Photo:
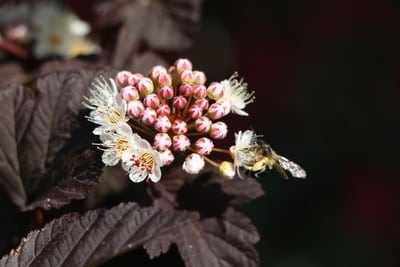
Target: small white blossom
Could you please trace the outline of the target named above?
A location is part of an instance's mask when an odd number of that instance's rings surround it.
[[[134,133],[134,145],[132,146],[122,154],[122,166],[124,170],[129,172],[129,179],[136,183],[143,181],[147,178],[154,182],[158,182],[161,177],[161,173],[162,159],[160,153],[156,150],[152,148],[150,144],[147,140],[143,139],[138,135]]]
[[[235,113],[242,116],[248,116],[248,113],[243,110],[246,106],[248,104],[254,101],[255,97],[254,95],[254,91],[250,92],[247,91],[247,83],[244,83],[243,80],[238,81],[236,78],[238,77],[238,74],[235,72],[230,78],[222,81],[221,84],[225,90],[221,99],[228,100],[231,105],[231,109],[232,113]]]
[[[41,1],[34,5],[32,12],[33,37],[35,41],[34,48],[34,53],[37,57],[41,58],[52,55],[58,55],[68,58],[75,57],[79,55],[86,55],[96,53],[99,51],[99,46],[85,37],[90,31],[90,24],[79,19],[75,14],[68,10],[62,9],[59,5]]]
[[[122,156],[123,152],[127,151],[134,143],[134,136],[131,129],[129,125],[125,124],[120,125],[122,126],[113,131],[109,131],[100,135],[101,144],[103,152],[102,159],[103,163],[108,166],[115,166],[120,160]]]
[[[256,158],[255,152],[259,146],[257,142],[259,136],[255,132],[251,130],[247,130],[243,132],[241,131],[235,134],[235,145],[230,147],[230,151],[234,160],[234,164],[237,169],[245,164],[248,165],[253,165]],[[237,173],[240,175],[240,172]]]
[[[127,106],[125,101],[121,98],[116,85],[113,79],[109,79],[108,83],[104,78],[100,76],[94,80],[89,91],[89,96],[85,96],[83,104],[88,108],[92,110],[87,120],[99,125],[93,132],[94,134],[99,135],[107,131],[116,129],[128,121],[126,114]]]
[[[205,164],[204,158],[200,155],[196,153],[193,153],[186,157],[186,158],[182,166],[183,170],[190,174],[196,174],[198,173],[204,168]]]

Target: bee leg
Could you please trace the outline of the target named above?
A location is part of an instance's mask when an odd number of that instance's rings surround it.
[[[284,169],[278,164],[274,164],[273,166],[274,168],[282,177],[283,178],[286,180],[288,179],[288,177]]]

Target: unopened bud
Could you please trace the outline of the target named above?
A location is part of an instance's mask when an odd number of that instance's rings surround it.
[[[201,155],[207,155],[211,153],[214,147],[214,144],[209,138],[203,137],[197,140],[194,145],[196,149],[197,152]]]
[[[175,119],[172,124],[172,131],[176,134],[181,135],[186,133],[188,129],[187,123],[184,121],[179,119]]]
[[[234,165],[232,162],[226,161],[222,161],[224,162],[221,162],[218,168],[218,171],[220,175],[224,178],[228,179],[232,179],[235,175],[236,172],[235,171]]]
[[[172,141],[169,135],[165,133],[157,133],[154,138],[153,146],[158,150],[160,151],[164,151],[170,148],[172,144]]]
[[[202,116],[203,114],[203,109],[199,106],[194,104],[192,105],[188,108],[188,116],[193,119],[196,119]]]
[[[181,96],[175,96],[173,99],[173,107],[174,107],[179,110],[183,109],[186,105],[187,103],[187,99],[185,97]]]
[[[128,85],[128,77],[132,75],[132,73],[128,71],[121,71],[119,72],[118,72],[115,79],[116,83],[119,87],[124,87]]]
[[[164,86],[160,88],[159,87],[158,92],[159,96],[164,99],[167,100],[171,99],[174,95],[174,90],[172,86]]]
[[[180,78],[182,83],[184,83],[193,84],[194,82],[194,76],[192,71],[190,70],[185,70],[181,73],[180,74]]]
[[[204,85],[206,81],[206,75],[201,71],[195,71],[197,70],[193,71],[193,74],[194,78],[193,76],[194,83],[200,85]]]
[[[177,59],[174,64],[175,67],[179,74],[186,70],[192,70],[192,64],[190,60],[189,59],[181,58],[179,59]]]
[[[221,105],[217,103],[212,103],[208,109],[207,113],[208,117],[212,119],[212,120],[216,120],[223,117],[225,115],[224,110],[224,109]]]
[[[168,117],[166,116],[160,116],[155,120],[154,125],[154,127],[158,132],[165,133],[170,129],[172,125]]]
[[[136,74],[131,74],[128,78],[128,84],[132,86],[133,86],[137,87],[136,86],[139,81],[139,80],[143,78],[143,75],[139,73],[134,73]]]
[[[171,112],[170,108],[168,104],[159,104],[161,105],[157,108],[156,113],[157,111],[157,115],[161,116],[162,115],[169,116]]]
[[[142,102],[138,100],[134,101],[129,101],[127,106],[128,114],[134,118],[138,118],[144,110],[145,108]]]
[[[143,112],[141,114],[141,120],[144,124],[148,125],[152,125],[155,121],[157,117],[156,111],[154,109],[150,108],[145,108]]]
[[[177,135],[173,136],[173,149],[177,151],[186,151],[189,146],[190,146],[190,142],[189,138],[185,135]]]
[[[148,76],[153,80],[155,81],[160,74],[162,73],[166,74],[168,73],[166,68],[165,67],[161,65],[157,65],[157,66],[152,67],[149,72]]]
[[[193,91],[193,89],[192,85],[184,83],[185,84],[181,84],[179,88],[179,91],[181,95],[187,97],[191,95],[192,95]]]
[[[153,94],[148,94],[143,100],[143,104],[147,107],[154,109],[158,109],[157,108],[160,104],[160,100],[158,96],[156,94],[152,93]]]
[[[211,127],[212,123],[212,121],[207,117],[203,116],[199,118],[195,121],[196,132],[197,131],[201,133],[205,133],[209,131]]]
[[[123,87],[120,92],[123,99],[127,102],[140,99],[139,98],[139,94],[138,90],[134,87],[130,85],[126,85],[128,86]]]
[[[207,89],[208,96],[210,99],[217,100],[221,98],[223,96],[224,92],[224,88],[220,83],[216,82],[212,82]]]
[[[194,85],[193,88],[193,95],[194,97],[199,99],[201,98],[205,98],[207,95],[207,88],[203,85]]]
[[[200,106],[203,110],[207,110],[209,106],[209,101],[205,98],[198,98],[200,99],[196,99],[194,103],[196,105]]]
[[[196,174],[198,173],[204,168],[205,164],[204,158],[200,155],[196,153],[193,153],[186,157],[182,167],[184,171],[190,174]]]
[[[228,130],[227,126],[224,122],[218,121],[220,122],[213,123],[211,126],[210,131],[209,133],[212,138],[217,139],[223,139],[226,137]]]
[[[161,165],[165,166],[170,165],[174,160],[175,159],[173,154],[170,149],[166,149],[166,150],[160,152],[161,160],[163,164]]]
[[[151,79],[146,77],[142,78],[137,82],[137,87],[141,96],[143,96],[143,97],[153,92],[154,90],[154,85]]]

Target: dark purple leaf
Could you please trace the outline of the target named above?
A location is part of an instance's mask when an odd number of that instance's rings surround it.
[[[60,266],[87,266],[100,263],[117,255],[142,246],[161,235],[166,235],[179,229],[196,219],[194,215],[186,212],[178,212],[171,210],[165,211],[151,207],[140,209],[135,203],[125,203],[108,210],[101,209],[88,212],[82,216],[75,214],[68,214],[47,224],[44,228],[31,232],[27,237],[23,239],[18,248],[14,250],[0,260],[0,266],[49,266],[53,267]]]
[[[228,206],[240,204],[244,203],[262,196],[264,192],[260,184],[254,179],[247,179],[243,180],[236,178],[229,180],[222,179],[213,168],[207,168],[198,175],[190,175],[184,172],[180,167],[168,170],[167,174],[162,177],[161,181],[152,185],[149,192],[153,199],[155,204],[165,208],[172,207],[180,209],[199,210],[204,213],[203,216],[218,215],[222,213]]]
[[[37,97],[28,89],[16,86],[0,91],[1,116],[0,151],[0,184],[16,205],[25,210],[40,207],[46,208],[59,207],[69,202],[73,199],[80,199],[86,196],[91,186],[96,182],[101,170],[101,160],[97,152],[84,151],[88,148],[92,148],[93,136],[89,130],[83,131],[76,131],[82,128],[82,121],[88,125],[83,119],[82,106],[82,98],[97,71],[80,69],[75,71],[56,72],[46,75],[37,81]]]
[[[14,84],[23,84],[26,80],[28,78],[28,74],[25,72],[20,64],[13,62],[11,63],[4,63],[0,64],[0,77],[3,77],[0,81],[0,89],[3,89],[8,87],[9,85]]]
[[[221,218],[209,218],[202,220],[193,220],[174,231],[163,234],[145,244],[146,250],[151,258],[159,255],[160,251],[164,252],[168,248],[170,243],[176,243],[186,266],[191,267],[243,266],[259,266],[259,260],[258,254],[253,245],[259,240],[259,236],[255,228],[248,218],[232,209],[228,209]]]
[[[68,157],[62,157],[61,162],[55,162],[44,177],[31,198],[29,205],[23,208],[23,210],[30,210],[39,207],[47,210],[53,208],[59,208],[67,204],[72,200],[83,199],[87,196],[92,188],[97,182],[98,178],[101,174],[103,165],[101,161],[101,152],[94,148],[92,149],[88,149],[76,155]]]
[[[33,109],[34,103],[34,95],[30,89],[19,86],[11,86],[6,89],[0,91],[0,128],[2,132],[0,138],[0,185],[5,191],[16,205],[21,206],[26,202],[27,195],[20,176],[21,174],[21,169],[25,166],[21,166],[19,162],[19,150],[24,148],[21,144],[22,137],[30,121],[30,115]]]
[[[125,68],[132,71],[133,72],[141,73],[145,74],[149,72],[149,71],[153,66],[160,65],[166,66],[168,65],[165,60],[164,60],[159,56],[157,54],[148,51],[141,54],[138,54],[133,57],[132,58],[132,62],[126,65]]]
[[[128,59],[134,55],[143,43],[154,49],[165,50],[181,50],[188,47],[190,43],[189,35],[200,18],[202,0],[171,0],[163,1],[159,0],[147,1],[139,1],[122,0],[118,1],[105,1],[98,6],[99,24],[105,26],[113,26],[121,24],[115,47],[114,56],[112,62],[116,68],[124,66]]]

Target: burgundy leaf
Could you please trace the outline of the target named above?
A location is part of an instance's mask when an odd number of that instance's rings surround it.
[[[0,77],[3,77],[0,81],[0,89],[3,89],[12,84],[21,84],[25,82],[28,77],[28,75],[24,70],[21,65],[15,62],[12,62],[8,63],[4,63],[0,64]]]
[[[220,215],[228,206],[240,204],[244,203],[262,196],[264,192],[260,184],[254,179],[247,179],[243,180],[236,178],[229,180],[222,179],[218,174],[216,170],[212,168],[205,168],[199,175],[190,175],[184,172],[181,168],[177,167],[168,171],[158,183],[152,184],[149,192],[156,205],[166,208],[171,207],[180,209],[199,210],[206,216]]]
[[[134,72],[141,73],[148,73],[150,69],[154,66],[159,65],[167,66],[167,62],[155,53],[148,51],[141,54],[136,54],[136,55],[132,57],[132,62],[126,65],[125,68]]]
[[[11,199],[16,205],[21,206],[25,203],[27,197],[26,192],[21,179],[21,169],[22,167],[19,162],[19,155],[18,150],[25,147],[21,146],[21,139],[30,121],[30,115],[33,109],[34,101],[34,95],[30,89],[20,86],[11,86],[6,89],[0,91],[0,128],[2,132],[0,140],[0,186],[4,189]]]
[[[163,1],[159,0],[147,1],[139,1],[121,0],[119,1],[106,1],[99,5],[97,11],[100,19],[99,24],[105,26],[114,26],[118,24],[122,24],[119,31],[113,59],[113,66],[118,67],[124,66],[128,59],[137,52],[143,42],[153,49],[166,50],[181,50],[187,47],[190,43],[189,35],[200,18],[202,0],[171,0]]]
[[[75,214],[68,214],[47,224],[42,229],[31,232],[27,237],[23,239],[18,248],[14,250],[0,260],[0,266],[72,266],[87,266],[100,263],[117,255],[142,246],[147,242],[160,236],[176,231],[195,219],[193,215],[186,212],[166,211],[150,207],[140,209],[135,203],[125,203],[108,210],[100,209],[88,212],[82,216]]]
[[[86,196],[99,175],[102,165],[98,152],[83,152],[89,148],[93,148],[92,144],[94,140],[90,130],[82,131],[82,121],[88,125],[82,112],[82,98],[97,71],[80,69],[76,71],[54,72],[39,79],[37,83],[37,97],[29,89],[14,86],[0,91],[1,116],[0,161],[0,184],[16,205],[25,210],[40,207],[46,208],[57,207],[68,203],[73,199],[80,199]]]
[[[157,256],[160,251],[164,252],[168,248],[170,243],[176,243],[181,256],[188,267],[246,266],[259,266],[259,258],[257,252],[253,246],[258,240],[259,236],[255,228],[248,218],[232,209],[228,209],[221,218],[209,218],[202,220],[193,220],[174,231],[163,234],[145,244],[145,249],[151,257]]]
[[[55,162],[44,177],[31,198],[29,205],[23,208],[23,210],[30,210],[39,207],[47,210],[53,208],[59,208],[67,204],[72,200],[83,199],[87,196],[92,188],[97,183],[98,178],[101,174],[103,165],[101,161],[101,152],[94,148],[92,149],[88,149],[76,155],[71,156],[61,160],[61,162]]]

